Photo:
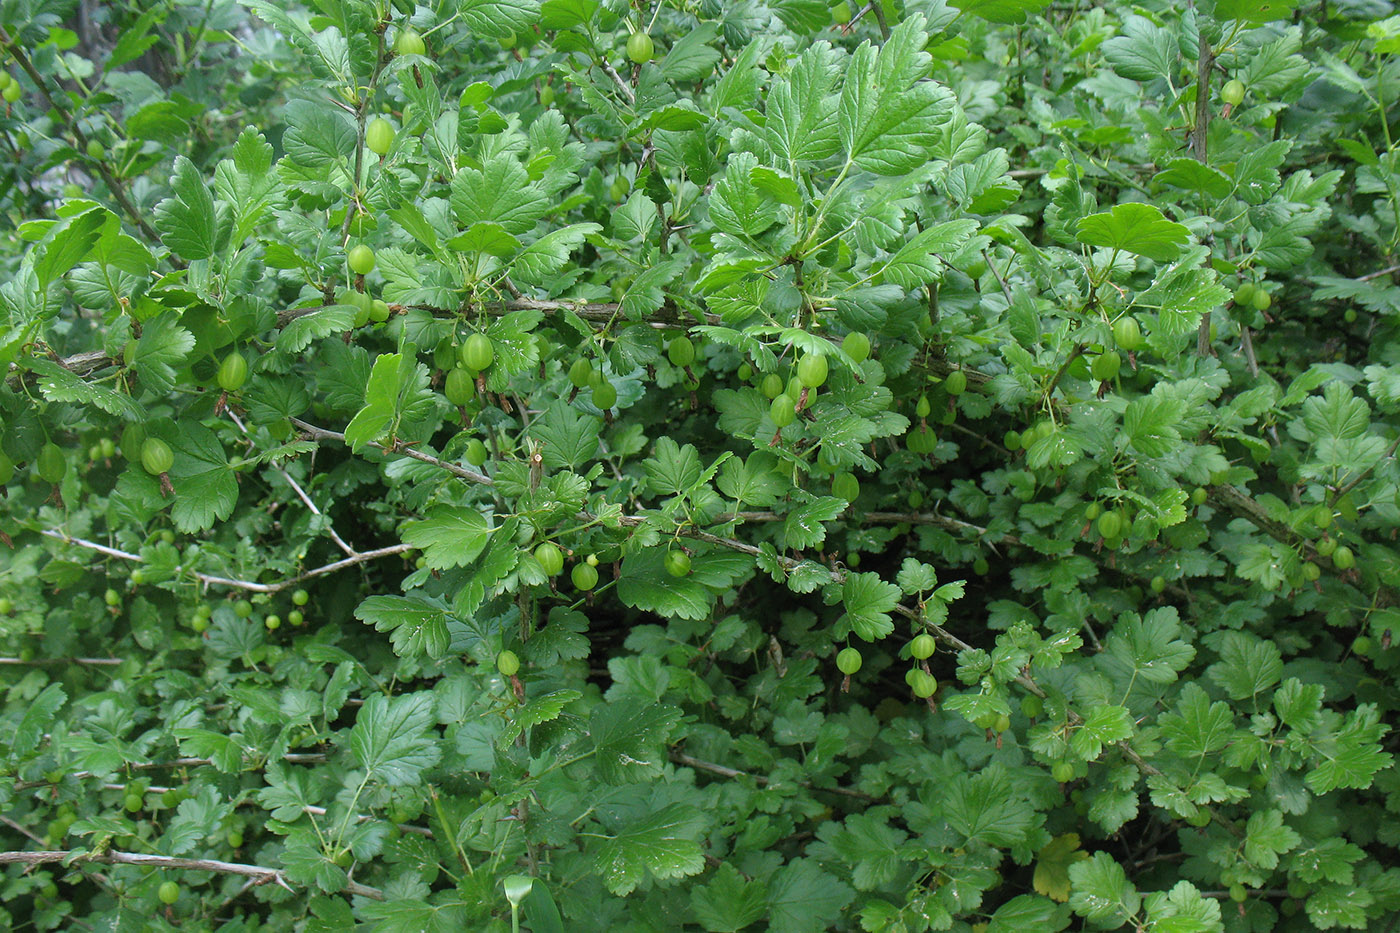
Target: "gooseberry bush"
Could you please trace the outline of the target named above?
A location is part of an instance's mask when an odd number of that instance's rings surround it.
[[[1377,4],[1247,0],[930,0],[621,3],[617,0],[250,0],[132,5],[1,0],[0,159],[0,925],[17,929],[488,931],[1237,931],[1395,928],[1400,912],[1400,774],[1394,766],[1400,615],[1400,155],[1390,121],[1400,24]]]

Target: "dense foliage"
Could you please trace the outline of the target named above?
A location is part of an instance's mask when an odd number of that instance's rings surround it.
[[[3,0],[0,138],[0,654],[0,925],[13,929],[707,931],[1390,930],[1400,913],[1400,775],[1393,762],[1400,619],[1400,263],[1400,150],[1387,117],[1400,92],[1400,20],[1382,0],[953,1],[701,0],[629,7],[616,0],[239,0],[128,4]]]

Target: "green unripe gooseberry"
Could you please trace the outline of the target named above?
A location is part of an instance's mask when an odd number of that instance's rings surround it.
[[[482,333],[477,332],[470,335],[462,345],[460,353],[461,360],[466,367],[474,372],[481,372],[490,367],[494,360],[494,345],[490,337]]]
[[[931,412],[931,404],[926,394],[921,396],[916,404],[915,413],[918,418],[926,418]]]
[[[14,605],[12,600],[7,597],[0,597],[0,616],[8,616],[12,614],[14,610]]]
[[[1008,430],[1003,437],[1003,446],[1009,451],[1014,452],[1021,449],[1023,442],[1023,438],[1020,432],[1013,430]]]
[[[248,618],[252,613],[253,608],[251,603],[247,600],[239,600],[235,602],[233,609],[235,616],[241,618]]]
[[[1061,784],[1070,782],[1074,777],[1075,771],[1072,763],[1065,761],[1061,761],[1055,763],[1052,767],[1051,773],[1054,780]]]
[[[107,588],[104,594],[104,601],[107,606],[114,607],[120,605],[121,599],[120,595],[115,589]]]
[[[373,250],[367,244],[358,244],[349,250],[347,257],[347,263],[350,271],[358,275],[364,275],[372,271],[376,263],[376,258]]]
[[[1138,349],[1142,344],[1142,336],[1140,327],[1136,319],[1130,315],[1124,315],[1113,323],[1112,328],[1116,345],[1121,349],[1128,352],[1132,352]]]
[[[690,572],[691,566],[691,558],[681,549],[672,549],[667,551],[664,560],[665,569],[669,575],[679,578],[687,576]]]
[[[544,542],[537,546],[534,552],[535,558],[547,576],[554,576],[562,571],[564,562],[564,555],[558,546],[551,542]]]
[[[488,451],[486,446],[481,440],[474,438],[468,441],[464,453],[464,459],[472,466],[479,467],[483,465],[488,458]]]
[[[365,145],[371,151],[381,156],[387,153],[391,147],[396,134],[393,125],[386,119],[382,117],[377,117],[368,124],[365,133]]]
[[[746,362],[740,365],[736,373],[739,380],[744,381],[748,381],[753,376],[753,367],[748,363]]]
[[[1252,306],[1257,310],[1262,311],[1266,310],[1271,306],[1272,300],[1271,295],[1266,291],[1261,288],[1256,290],[1252,300]]]
[[[792,423],[796,417],[795,402],[787,394],[778,394],[770,406],[770,417],[774,424],[780,429]]]
[[[1097,520],[1097,528],[1101,537],[1107,540],[1119,539],[1125,530],[1125,520],[1117,513],[1110,510],[1102,513]]]
[[[454,369],[448,373],[444,383],[444,394],[449,403],[457,407],[462,407],[470,403],[476,396],[475,381],[470,373],[463,369]]]
[[[833,25],[843,25],[849,23],[852,17],[852,12],[849,3],[845,0],[841,0],[831,7],[831,14]]]
[[[610,381],[602,381],[594,386],[591,393],[592,404],[601,411],[607,411],[613,408],[617,402],[617,390]]]
[[[677,336],[669,341],[667,348],[668,358],[673,365],[679,367],[689,366],[695,360],[695,349],[693,344],[686,336]]]
[[[843,675],[850,676],[858,672],[862,665],[863,659],[859,650],[854,647],[847,647],[838,652],[836,659],[837,668]]]
[[[777,373],[770,373],[765,375],[760,385],[760,390],[764,396],[770,399],[774,399],[783,392],[783,380]]]
[[[1102,382],[1116,378],[1121,367],[1121,358],[1116,351],[1107,351],[1095,358],[1091,368],[1091,372],[1095,380]]]
[[[1364,657],[1369,657],[1373,651],[1374,645],[1372,639],[1368,636],[1362,635],[1356,637],[1353,641],[1351,647],[1354,654]]]
[[[807,354],[797,364],[797,377],[803,386],[810,389],[818,388],[825,383],[828,376],[829,365],[825,355]]]
[[[158,897],[161,902],[167,905],[173,905],[178,901],[181,893],[179,885],[173,881],[166,881],[161,883],[158,889]]]
[[[52,442],[47,442],[41,448],[35,460],[36,471],[41,479],[48,483],[56,485],[62,481],[67,471],[67,461],[61,449]]]
[[[1228,894],[1231,900],[1237,903],[1243,903],[1248,897],[1248,893],[1246,889],[1243,885],[1237,883],[1230,886],[1228,890]]]
[[[1351,549],[1346,546],[1338,546],[1335,550],[1332,557],[1333,564],[1340,570],[1346,571],[1352,569],[1355,565],[1355,557]]]
[[[388,320],[392,311],[386,301],[379,299],[372,299],[369,315],[369,320],[378,323],[382,323]]]
[[[568,372],[568,379],[575,388],[580,389],[587,387],[590,383],[594,370],[590,361],[584,358],[579,358],[572,363]]]
[[[496,662],[497,669],[503,676],[512,677],[520,670],[520,661],[517,655],[513,651],[506,649],[499,653]]]
[[[555,99],[556,95],[556,91],[552,85],[546,84],[539,90],[539,100],[541,105],[547,108],[551,106]]]
[[[160,475],[169,471],[173,465],[173,453],[169,445],[159,438],[148,437],[143,444],[141,450],[141,462],[144,469],[152,475]]]
[[[926,699],[932,696],[937,692],[938,682],[931,674],[921,670],[916,670],[910,685],[915,696],[921,699]]]
[[[984,575],[988,573],[990,568],[988,560],[983,557],[979,557],[974,561],[973,566],[974,573],[980,575]]]
[[[643,32],[635,32],[629,38],[626,45],[627,57],[636,64],[642,64],[651,60],[655,51],[654,42],[649,35]]]
[[[1246,281],[1240,284],[1235,291],[1233,298],[1235,304],[1246,307],[1252,305],[1257,288],[1253,282]]]
[[[1099,502],[1095,501],[1090,503],[1085,507],[1084,514],[1085,521],[1093,522],[1102,514],[1102,508]]]
[[[946,377],[944,384],[944,388],[950,396],[960,396],[966,390],[968,381],[966,373],[961,370],[955,370]]]
[[[1029,694],[1023,698],[1020,705],[1022,712],[1027,718],[1034,719],[1038,717],[1043,713],[1044,707],[1044,702],[1042,698],[1033,694]]]
[[[910,653],[913,658],[923,660],[931,657],[937,647],[934,638],[927,633],[920,633],[910,643]]]
[[[246,358],[239,352],[235,350],[227,355],[221,363],[217,376],[217,382],[221,389],[227,392],[236,392],[246,383],[249,369]]]
[[[22,89],[18,81],[12,80],[3,90],[0,95],[6,103],[14,103],[18,101],[22,95]]]
[[[1208,497],[1208,493],[1206,489],[1202,487],[1196,487],[1192,490],[1191,497],[1192,504],[1198,506],[1205,504]]]
[[[281,627],[281,617],[275,614],[270,614],[265,617],[264,622],[266,628],[270,631],[274,631]]]
[[[842,349],[854,362],[861,363],[870,357],[871,343],[868,336],[860,332],[851,332],[845,336],[842,342]]]
[[[1343,317],[1346,323],[1355,323],[1358,317],[1356,310],[1351,308],[1345,310]]]
[[[586,562],[575,564],[571,571],[571,579],[575,587],[582,591],[590,591],[596,586],[599,576],[596,567]]]
[[[1319,555],[1325,557],[1330,557],[1335,551],[1338,545],[1336,539],[1330,538],[1323,538],[1316,542],[1315,549]]]
[[[309,601],[309,595],[307,591],[303,589],[298,589],[293,593],[291,598],[294,605],[299,606],[305,606]]]
[[[395,50],[398,55],[424,55],[427,47],[421,35],[411,28],[404,28],[399,32],[395,45]]]
[[[1303,578],[1309,582],[1314,582],[1321,578],[1321,569],[1317,564],[1310,561],[1305,561],[1301,567]]]
[[[1224,103],[1233,107],[1237,106],[1243,101],[1245,94],[1245,87],[1242,81],[1236,79],[1232,79],[1223,86],[1221,92],[1221,98]]]
[[[1149,585],[1151,590],[1155,593],[1159,594],[1165,591],[1166,585],[1166,581],[1163,576],[1157,575],[1152,578]]]
[[[853,502],[859,497],[860,487],[858,479],[852,474],[848,472],[842,472],[835,475],[832,480],[831,491],[834,496],[844,499],[848,502]]]

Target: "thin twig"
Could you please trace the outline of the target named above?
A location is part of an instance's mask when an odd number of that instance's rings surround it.
[[[310,511],[319,517],[324,517],[321,511],[309,496],[280,463],[271,463],[272,468],[284,479]],[[330,521],[326,518],[325,529],[329,536],[338,547],[350,557],[358,557],[358,552],[340,537]],[[243,423],[234,412],[228,410],[227,414],[252,445],[252,437]]]
[[[619,88],[627,99],[629,104],[635,104],[635,92],[617,72],[606,60],[600,59],[599,63],[602,69],[613,81]]]
[[[1374,279],[1400,271],[1400,265],[1393,265],[1386,268],[1358,277],[1355,281],[1360,282],[1370,281]]]
[[[410,545],[400,543],[395,545],[364,552],[358,552],[353,556],[324,565],[275,583],[266,584],[230,578],[194,571],[192,575],[202,583],[270,594],[280,592],[312,578],[336,572],[351,566],[403,553],[411,549]],[[113,548],[86,539],[70,536],[55,529],[40,529],[39,534],[61,541],[66,544],[82,547],[112,557],[139,563],[144,562],[140,555]]]
[[[234,874],[256,879],[258,883],[276,883],[290,891],[294,891],[281,870],[261,866],[207,859],[184,858],[113,851],[97,854],[76,850],[65,850],[0,852],[0,864],[28,864],[32,865],[59,862],[75,865],[90,863],[131,865],[168,870],[184,870],[207,871]],[[347,880],[343,891],[348,894],[382,900],[385,895],[378,889]]]

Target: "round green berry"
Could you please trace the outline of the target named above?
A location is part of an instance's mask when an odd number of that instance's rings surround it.
[[[388,120],[381,117],[376,117],[367,125],[365,133],[365,145],[371,151],[381,156],[387,153],[391,147],[396,134],[393,126]]]
[[[643,32],[635,32],[629,38],[626,45],[627,57],[636,64],[640,64],[650,61],[655,51],[654,42],[649,35]]]
[[[854,647],[847,647],[838,652],[836,659],[837,668],[844,675],[849,676],[858,672],[862,665],[863,659],[859,650]]]
[[[860,332],[851,332],[845,336],[842,342],[842,349],[853,361],[859,364],[869,358],[871,347],[871,342],[868,336]]]
[[[679,578],[687,576],[691,569],[691,558],[681,549],[672,549],[667,551],[664,560],[665,569],[669,575]]]
[[[564,563],[564,555],[558,546],[551,542],[544,542],[537,546],[534,552],[535,558],[547,576],[555,576],[562,571]]]
[[[667,348],[668,358],[673,365],[679,367],[689,366],[695,360],[695,349],[693,343],[686,336],[678,336],[669,341]]]
[[[424,55],[427,47],[421,35],[411,28],[404,28],[399,32],[395,45],[395,50],[398,55]]]
[[[480,332],[471,334],[463,344],[460,353],[463,364],[469,369],[475,372],[481,372],[489,368],[495,359],[494,345],[490,337]]]
[[[596,567],[586,562],[575,564],[571,570],[571,579],[575,587],[582,591],[590,591],[596,586],[599,576]]]
[[[358,244],[349,250],[347,257],[347,263],[351,272],[361,276],[367,274],[375,267],[376,259],[374,252],[368,245]]]
[[[520,670],[520,661],[516,653],[508,649],[500,652],[496,660],[497,670],[503,675],[507,677],[512,677]]]

